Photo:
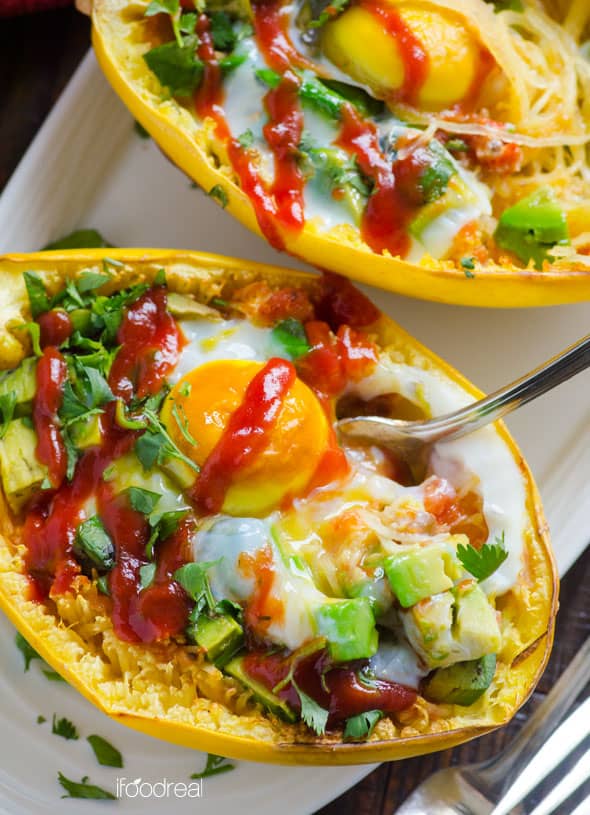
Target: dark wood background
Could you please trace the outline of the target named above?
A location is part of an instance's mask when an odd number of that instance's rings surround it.
[[[71,8],[0,21],[0,191],[6,182],[89,46],[89,21]],[[571,570],[563,582],[554,651],[548,667],[533,697],[510,726],[459,748],[425,757],[382,765],[365,779],[321,811],[321,815],[390,815],[420,781],[438,768],[480,760],[494,755],[509,741],[525,718],[550,688],[590,633],[590,548]],[[564,814],[571,810],[564,805],[560,811]]]

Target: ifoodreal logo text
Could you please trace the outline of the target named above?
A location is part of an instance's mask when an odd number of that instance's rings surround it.
[[[116,783],[116,798],[140,798],[145,799],[154,798],[158,799],[173,798],[189,798],[194,799],[203,797],[203,779],[186,782],[169,780],[165,777],[157,781],[148,781],[141,778],[129,779],[125,777],[118,777]]]

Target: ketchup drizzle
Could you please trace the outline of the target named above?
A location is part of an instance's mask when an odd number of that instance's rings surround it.
[[[254,26],[256,39],[267,64],[275,71],[282,72],[292,68],[313,69],[317,67],[303,56],[293,45],[287,33],[287,15],[282,14],[282,4],[276,0],[260,0],[251,4],[254,16]]]
[[[270,119],[263,128],[264,136],[273,153],[275,162],[275,175],[272,190],[277,209],[277,216],[284,226],[295,231],[300,230],[304,225],[303,175],[298,165],[298,149],[303,129],[303,114],[300,107],[298,95],[300,80],[293,72],[287,70],[278,86],[266,93],[265,104]]]
[[[404,79],[401,89],[395,93],[396,98],[401,101],[416,105],[418,98],[419,92],[427,78],[429,63],[428,56],[423,46],[403,19],[396,8],[379,0],[361,0],[360,5],[374,16],[396,44],[400,51],[404,68]]]
[[[363,173],[374,180],[375,186],[366,206],[362,221],[361,229],[362,237],[375,252],[380,253],[386,250],[393,255],[405,256],[410,246],[410,240],[407,227],[415,211],[398,192],[391,159],[386,158],[380,148],[378,134],[374,124],[364,120],[351,104],[343,105],[342,126],[337,143],[344,149],[356,156],[359,165]]]
[[[293,363],[274,357],[256,374],[247,387],[243,402],[232,414],[220,439],[207,458],[194,487],[192,497],[199,508],[208,515],[220,511],[227,491],[231,484],[234,473],[248,465],[267,445],[268,436],[277,419],[285,398],[296,379],[296,372]]]
[[[298,687],[329,712],[328,727],[332,728],[351,716],[376,709],[392,714],[412,706],[418,696],[415,690],[391,681],[379,679],[364,683],[359,679],[359,671],[366,662],[361,662],[343,667],[332,667],[325,651],[298,661],[293,674]],[[271,690],[288,675],[293,659],[276,654],[251,652],[244,657],[244,666],[247,674]],[[298,711],[302,705],[294,685],[290,684],[278,692],[278,696]]]
[[[183,342],[180,331],[174,319],[167,310],[167,298],[166,289],[162,286],[155,286],[144,294],[128,309],[117,334],[117,342],[121,346],[113,362],[109,376],[109,384],[114,395],[128,401],[134,396],[141,398],[158,392],[167,375],[176,364]]]
[[[58,412],[62,404],[64,384],[67,378],[67,365],[63,356],[55,346],[47,346],[37,364],[36,373],[36,391],[33,403],[33,420],[37,437],[36,455],[39,462],[48,468],[50,482],[57,489],[65,478],[67,467],[67,453],[61,433]]]

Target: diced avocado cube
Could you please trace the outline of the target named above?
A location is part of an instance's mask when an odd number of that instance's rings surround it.
[[[414,649],[429,668],[446,667],[460,662],[477,659],[487,654],[499,652],[501,645],[501,636],[495,610],[478,584],[473,580],[466,580],[454,589],[421,601],[406,611],[400,613],[406,635]]]
[[[499,246],[512,252],[525,263],[532,259],[537,269],[541,269],[543,261],[547,258],[548,250],[557,245],[569,244],[569,236],[566,215],[557,202],[551,189],[543,187],[539,189],[503,212],[500,217],[494,237]]]
[[[4,374],[0,380],[0,396],[6,395],[11,392],[14,392],[16,399],[15,416],[21,416],[31,414],[32,405],[36,390],[36,369],[37,361],[35,357],[26,357],[17,368]]]
[[[176,482],[177,485],[183,489],[187,489],[194,484],[197,474],[190,466],[180,459],[174,458],[170,458],[163,463],[159,465],[161,470],[172,479]]]
[[[95,515],[85,521],[77,528],[73,546],[73,550],[77,556],[91,567],[95,568],[100,574],[110,570],[115,565],[115,547],[110,537],[104,527],[99,517]]]
[[[449,667],[436,670],[426,681],[423,687],[423,695],[429,700],[436,703],[446,703],[467,706],[472,704],[487,690],[493,679],[496,667],[496,654],[489,654],[478,659],[457,663]]]
[[[195,641],[198,645],[205,649],[208,659],[221,669],[242,646],[244,641],[244,633],[241,625],[232,617],[228,614],[211,617],[205,614],[200,614],[188,630],[189,637]]]
[[[502,638],[495,609],[489,602],[485,593],[477,583],[470,581],[466,581],[456,588],[455,637],[461,644],[469,656],[465,658],[475,659],[490,653],[496,653],[501,649]]]
[[[219,313],[214,309],[194,299],[193,297],[175,292],[168,292],[167,301],[168,309],[173,316],[177,318],[189,318],[219,317]]]
[[[375,620],[369,599],[365,596],[344,600],[332,600],[322,605],[315,610],[314,616],[318,635],[326,638],[330,655],[335,661],[342,662],[371,657],[376,653],[378,645],[378,636],[375,625]]]
[[[73,423],[70,429],[72,440],[78,449],[83,450],[91,447],[100,445],[102,440],[100,420],[98,415],[93,415],[79,420]]]
[[[401,617],[406,635],[415,651],[420,655],[428,667],[432,668],[456,662],[461,657],[455,654],[455,644],[452,631],[453,621],[454,596],[449,590],[418,602],[405,612],[401,612]]]
[[[281,718],[292,723],[297,720],[297,714],[287,703],[257,680],[249,676],[245,669],[243,657],[237,656],[230,660],[224,667],[224,672],[238,680],[246,687],[251,690],[258,701],[269,710]]]
[[[0,442],[0,471],[3,489],[10,508],[17,513],[48,476],[48,469],[38,461],[36,457],[37,436],[34,430],[23,423],[23,419],[15,419],[8,424],[5,435]]]
[[[452,556],[445,547],[433,544],[425,546],[408,549],[400,549],[400,552],[387,557],[382,564],[394,594],[403,608],[409,608],[421,600],[449,589],[453,586],[453,582],[448,573],[452,568]]]

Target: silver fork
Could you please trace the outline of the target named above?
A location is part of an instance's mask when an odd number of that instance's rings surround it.
[[[545,393],[590,366],[590,334],[560,354],[509,385],[455,412],[426,421],[407,421],[376,416],[362,416],[342,418],[337,423],[337,429],[340,434],[353,438],[368,440],[390,449],[404,459],[417,461],[434,443],[458,438],[494,421]]]
[[[424,781],[396,811],[396,815],[508,815],[513,812],[524,813],[519,805],[542,780],[559,767],[578,746],[590,740],[590,700],[589,696],[563,723],[563,718],[579,694],[590,680],[590,637],[542,703],[522,728],[513,742],[493,759],[459,768],[449,768],[438,771]],[[557,811],[572,793],[585,784],[586,797],[572,815],[590,815],[590,748],[552,789],[542,802],[531,811],[529,815],[548,815]]]

